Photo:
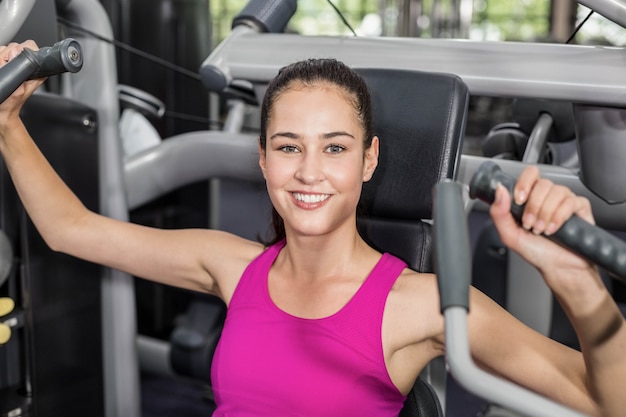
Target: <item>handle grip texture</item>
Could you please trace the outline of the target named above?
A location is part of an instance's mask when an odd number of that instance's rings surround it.
[[[82,67],[83,63],[82,52],[79,43],[70,37],[54,44],[52,47],[44,47],[37,51],[28,49],[24,49],[20,54],[0,68],[0,102],[5,101],[25,80],[40,78],[67,72],[77,73]]]
[[[295,12],[297,7],[297,0],[250,0],[242,10],[234,17],[232,24],[232,28],[241,24],[252,25],[264,32],[273,33],[281,33]]]
[[[626,282],[626,243],[620,239],[599,227],[586,222],[574,214],[554,233],[547,237],[557,243],[603,268],[614,277]],[[479,199],[489,204],[495,200],[495,190],[499,182],[507,188],[512,197],[516,179],[502,171],[498,165],[491,161],[485,161],[477,170],[470,182],[470,197]],[[511,212],[516,220],[520,222],[525,207],[511,202]]]
[[[36,66],[36,70],[31,74],[30,79],[41,78],[66,72],[75,73],[82,69],[83,59],[81,48],[77,41],[71,38],[67,38],[54,44],[52,47],[45,47],[35,52],[27,49],[23,51]]]

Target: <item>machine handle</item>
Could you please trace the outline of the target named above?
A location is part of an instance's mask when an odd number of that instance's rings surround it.
[[[232,21],[232,33],[217,47],[213,51],[200,66],[199,73],[202,82],[209,91],[220,93],[227,92],[233,85],[233,80],[228,69],[223,67],[221,54],[224,47],[228,44],[229,40],[250,32],[259,33],[265,32],[274,33],[281,33],[296,10],[298,0],[250,0]],[[231,93],[236,93],[239,89],[231,89]],[[242,96],[248,98],[247,93]]]
[[[599,227],[586,222],[576,215],[572,215],[555,233],[547,237],[550,239],[603,268],[608,272],[621,280],[626,282],[626,243],[608,232]],[[500,183],[507,188],[512,197],[516,179],[504,172],[495,162],[487,161],[480,165],[470,181],[470,197],[479,199],[490,204],[494,202],[496,185]],[[515,204],[512,200],[511,212],[516,220],[520,222],[525,206]]]
[[[469,310],[469,290],[471,282],[471,265],[469,236],[463,202],[461,185],[457,182],[450,180],[445,180],[435,185],[433,200],[434,226],[434,248],[435,266],[439,289],[441,311],[444,312],[448,307],[459,306]]]
[[[26,48],[20,54],[0,68],[0,102],[6,100],[25,80],[41,78],[66,72],[76,73],[82,68],[83,62],[82,52],[79,43],[71,38],[67,38],[49,47],[44,47],[37,51]]]
[[[233,28],[241,24],[250,25],[262,32],[275,33],[283,32],[284,28],[295,12],[297,7],[297,0],[250,0],[242,10],[234,18],[232,24]]]
[[[529,390],[486,372],[475,364],[471,356],[467,315],[469,310],[469,291],[471,280],[471,254],[467,221],[462,195],[463,189],[460,183],[450,180],[444,180],[435,186],[433,198],[435,265],[439,288],[441,308],[445,321],[445,336],[446,358],[451,374],[467,390],[490,401],[504,406],[525,416],[550,417],[557,416],[566,417],[584,417],[584,415],[554,402]],[[480,188],[486,195],[490,195],[493,202],[496,181],[493,186]]]

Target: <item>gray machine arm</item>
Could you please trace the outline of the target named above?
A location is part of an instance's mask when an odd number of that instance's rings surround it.
[[[334,56],[355,67],[412,69],[426,71],[453,73],[461,77],[474,95],[539,98],[607,105],[625,106],[626,80],[623,49],[617,48],[522,42],[491,42],[451,39],[398,38],[386,37],[303,36],[287,34],[264,33],[253,25],[236,25],[232,33],[203,63],[200,72],[208,75],[221,74],[220,83],[212,83],[209,76],[203,78],[208,88],[216,91],[215,87],[224,88],[223,83],[241,79],[265,85],[281,67],[304,58]],[[626,28],[626,0],[583,0],[579,2]],[[272,8],[279,12],[281,22],[289,16],[291,0],[271,0]]]
[[[471,280],[470,244],[463,202],[461,185],[453,181],[439,183],[435,188],[434,199],[435,262],[440,291],[441,309],[445,319],[446,358],[452,375],[467,389],[475,394],[529,417],[583,417],[584,415],[503,379],[487,373],[476,366],[470,355],[467,321],[467,315],[469,308],[469,287]]]
[[[233,29],[229,37],[216,48],[202,64],[199,71],[202,81],[209,91],[220,93],[224,92],[234,82],[227,65],[222,64],[223,51],[229,50],[231,41],[244,33],[281,33],[297,9],[297,0],[250,0],[244,8],[234,19],[232,25]]]
[[[623,27],[626,27],[626,2],[622,0],[579,0],[579,3],[587,7],[610,20]]]
[[[68,78],[63,85],[65,95],[97,110],[100,187],[100,213],[122,221],[128,220],[128,209],[124,192],[124,177],[121,144],[119,136],[119,103],[116,61],[114,46],[76,30],[66,28],[68,34],[81,43],[84,55],[84,64],[82,70]],[[136,354],[136,313],[134,283],[133,277],[119,270],[104,268],[102,280],[102,297],[105,417],[125,416],[137,417],[141,414],[138,364]],[[97,0],[57,0],[55,3],[58,15],[78,26],[86,28],[102,37],[113,39],[113,29],[103,5]]]
[[[148,149],[126,160],[125,165],[125,175],[127,195],[129,209],[134,209],[154,199],[183,186],[211,178],[229,178],[260,182],[262,178],[258,163],[258,141],[256,135],[226,133],[218,131],[202,131],[189,133],[167,139],[156,146]]]
[[[588,46],[511,42],[487,42],[447,39],[342,37],[325,36],[319,37],[288,34],[260,34],[249,28],[238,29],[204,61],[234,80],[246,80],[259,84],[265,84],[276,75],[280,67],[307,57],[336,57],[351,66],[365,68],[397,68],[458,74],[468,86],[472,94],[499,97],[540,98],[622,106],[626,104],[626,74],[623,70],[625,57],[622,49]],[[590,63],[603,63],[590,69]],[[267,59],[271,50],[271,60]]]
[[[5,45],[12,41],[15,36],[30,13],[36,0],[0,0],[0,45]]]

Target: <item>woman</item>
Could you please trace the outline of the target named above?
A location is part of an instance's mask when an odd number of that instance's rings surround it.
[[[275,237],[268,246],[215,230],[160,230],[112,220],[87,210],[60,180],[36,148],[19,118],[19,108],[42,81],[28,81],[0,107],[0,150],[22,200],[38,230],[52,249],[128,272],[133,275],[218,296],[228,305],[227,319],[211,370],[217,405],[216,416],[235,415],[396,416],[421,369],[433,358],[444,354],[443,320],[439,312],[437,285],[434,275],[416,273],[395,257],[375,251],[357,234],[356,209],[363,182],[370,180],[377,166],[379,138],[372,136],[369,96],[363,81],[345,65],[333,60],[308,60],[284,68],[268,88],[262,107],[259,162],[275,212]],[[593,222],[589,201],[539,177],[536,167],[524,170],[515,188],[515,201],[526,204],[522,228],[510,217],[508,192],[500,186],[490,213],[504,243],[538,268],[566,311],[579,336],[583,354],[558,344],[526,327],[478,291],[471,291],[470,342],[474,358],[481,367],[593,416],[618,416],[626,406],[619,389],[626,376],[626,361],[621,357],[626,345],[626,330],[617,308],[592,265],[536,234],[553,232],[573,213]],[[32,42],[0,48],[0,62],[11,60],[24,47],[37,48]]]

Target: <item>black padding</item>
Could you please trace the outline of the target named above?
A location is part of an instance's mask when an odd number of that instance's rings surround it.
[[[371,181],[364,185],[362,196],[362,206],[365,214],[359,217],[359,228],[367,242],[380,251],[392,253],[405,261],[414,271],[433,272],[430,225],[421,221],[432,219],[432,188],[444,178],[455,178],[455,171],[460,159],[469,98],[468,88],[459,77],[449,74],[393,69],[356,69],[366,81],[371,92],[374,132],[380,139],[379,164]]]
[[[432,417],[443,416],[443,413],[440,402],[436,393],[430,384],[427,383],[420,378],[418,378],[412,390],[408,395],[404,406],[399,415],[399,417]]]
[[[433,272],[432,239],[432,226],[428,223],[421,221],[412,221],[377,218],[359,219],[359,230],[366,241],[380,251],[388,252],[393,254],[404,261],[411,269],[421,272]]]
[[[484,157],[521,161],[528,142],[528,134],[522,131],[518,123],[508,122],[510,123],[502,123],[495,126],[490,130],[482,144],[482,153]]]
[[[468,88],[457,75],[392,69],[358,69],[371,90],[374,132],[380,139],[379,165],[371,181],[365,184],[363,192],[365,207],[371,216],[410,219],[430,219],[432,208],[431,190],[434,185],[444,178],[452,178],[460,159],[462,139],[464,134],[469,97]]]

